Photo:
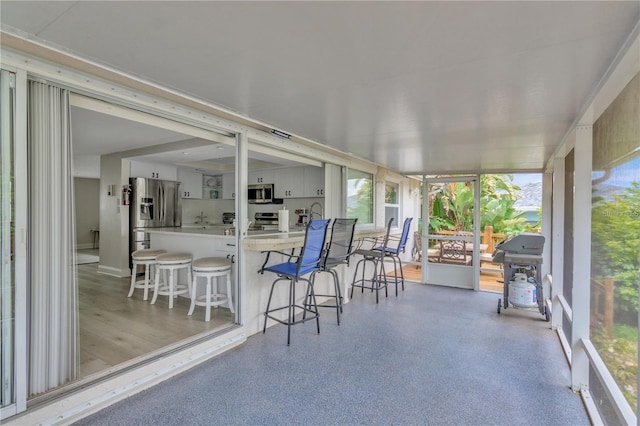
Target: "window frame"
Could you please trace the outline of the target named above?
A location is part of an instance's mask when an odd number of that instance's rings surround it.
[[[347,217],[358,217],[358,226],[375,226],[376,215],[375,210],[376,201],[375,196],[376,191],[375,190],[375,175],[376,174],[353,168],[347,168],[346,179],[346,187],[345,208]],[[350,210],[351,208],[349,201],[349,197],[352,195],[349,182],[354,179],[370,179],[370,198],[368,220],[361,220],[362,218],[358,216],[353,216]],[[360,174],[360,176],[352,177],[350,173],[355,173]]]

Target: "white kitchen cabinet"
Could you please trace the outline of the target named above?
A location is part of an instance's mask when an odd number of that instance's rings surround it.
[[[177,169],[176,167],[164,164],[152,163],[137,161],[130,161],[130,177],[139,177],[156,179],[173,181],[177,181]]]
[[[222,175],[202,175],[202,199],[219,199],[223,198],[223,179]]]
[[[325,175],[325,171],[323,167],[308,166],[304,168],[304,197],[324,197]]]
[[[236,195],[235,184],[235,173],[224,173],[222,176],[222,199],[235,199]]]
[[[275,170],[271,169],[268,170],[262,169],[261,170],[249,171],[248,176],[248,184],[269,184],[274,183]]]
[[[182,170],[178,170],[178,179],[181,183],[181,188],[182,198],[193,199],[202,199],[202,174],[200,173]]]
[[[303,181],[304,177],[304,167],[295,167],[291,168],[276,169],[274,179],[274,190],[276,198],[299,198],[303,197],[304,185]]]

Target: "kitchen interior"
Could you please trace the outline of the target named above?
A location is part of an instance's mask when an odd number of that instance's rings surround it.
[[[166,349],[197,337],[222,330],[235,322],[234,314],[222,307],[214,310],[210,322],[204,322],[204,309],[197,309],[192,317],[187,315],[190,302],[187,297],[178,297],[170,311],[165,297],[160,297],[155,305],[143,300],[142,291],[138,290],[129,298],[130,277],[126,265],[120,269],[109,267],[110,259],[129,258],[130,251],[149,247],[149,236],[140,227],[177,227],[220,235],[232,235],[235,231],[235,145],[216,142],[198,136],[198,131],[189,134],[176,131],[169,122],[165,129],[136,118],[132,120],[98,111],[72,106],[71,116],[74,151],[74,172],[76,184],[91,183],[83,193],[76,194],[77,239],[78,254],[94,255],[94,261],[78,262],[80,367],[80,379],[108,373],[115,365],[122,366],[156,356]],[[276,156],[262,148],[249,149],[249,234],[302,230],[311,217],[323,217],[325,169],[317,162],[304,163],[286,153]],[[120,226],[126,219],[128,232],[123,231]],[[162,187],[162,199],[157,195],[159,183]],[[120,185],[118,178],[125,182],[129,177],[129,185]]]

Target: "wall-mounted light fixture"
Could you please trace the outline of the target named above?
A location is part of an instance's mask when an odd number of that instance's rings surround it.
[[[272,134],[283,138],[290,139],[291,135],[275,129],[272,129]]]

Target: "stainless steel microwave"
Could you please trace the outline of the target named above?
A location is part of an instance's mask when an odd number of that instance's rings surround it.
[[[248,186],[248,202],[255,204],[264,204],[273,202],[274,194],[274,184],[254,184]]]

